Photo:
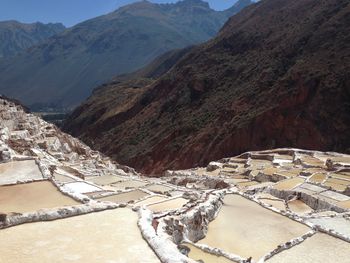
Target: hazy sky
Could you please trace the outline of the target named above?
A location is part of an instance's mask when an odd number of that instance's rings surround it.
[[[136,0],[0,0],[0,21],[7,20],[17,20],[21,22],[29,23],[38,21],[46,23],[51,22],[61,22],[67,26],[71,26],[80,22],[112,11],[121,6],[138,1]],[[206,0],[210,5],[213,8],[217,10],[222,10],[230,7],[238,0]],[[160,3],[164,3],[177,2],[177,0],[151,0],[151,2]]]

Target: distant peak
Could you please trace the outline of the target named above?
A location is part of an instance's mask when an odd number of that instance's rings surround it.
[[[239,12],[246,7],[250,5],[255,3],[257,1],[249,0],[238,0],[232,7],[224,11],[225,12],[230,16],[235,14]]]
[[[254,3],[256,3],[252,0],[239,0],[232,6],[235,7],[244,7]]]
[[[183,0],[178,2],[177,1],[176,5],[183,6],[201,6],[206,8],[210,8],[209,3],[201,0]]]

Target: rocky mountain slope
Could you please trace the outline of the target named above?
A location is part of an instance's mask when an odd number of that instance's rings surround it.
[[[325,150],[349,151],[350,145],[350,78],[350,37],[349,2],[344,0],[328,0],[324,1],[310,0],[266,0],[249,7],[230,19],[215,39],[192,49],[167,73],[155,81],[139,85],[144,91],[133,99],[122,101],[117,110],[105,104],[102,108],[94,101],[97,96],[103,98],[109,97],[120,98],[118,93],[110,92],[110,88],[101,89],[79,108],[66,123],[66,129],[89,144],[123,163],[149,173],[158,173],[169,168],[183,168],[206,164],[211,160],[234,155],[245,151],[283,146]],[[134,89],[132,84],[129,88],[131,94]]]
[[[52,36],[61,32],[65,29],[64,25],[58,23],[54,23],[44,24],[39,22],[30,24],[21,23],[16,21],[2,21],[0,24],[0,58],[8,58],[18,54],[18,53],[27,49]]]
[[[235,14],[252,1],[242,0],[235,6],[225,11],[213,11],[207,3],[200,0],[185,0],[174,4],[154,4],[147,1],[142,1],[122,7],[114,12],[86,21],[75,26],[41,44],[34,47],[27,52],[13,59],[0,63],[0,93],[19,99],[25,104],[37,108],[41,106],[48,105],[55,107],[73,107],[86,98],[95,87],[109,80],[115,75],[134,71],[150,62],[159,55],[173,49],[180,48],[203,42],[214,36],[231,15]]]

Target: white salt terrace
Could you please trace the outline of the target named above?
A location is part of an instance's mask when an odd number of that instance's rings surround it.
[[[0,99],[0,263],[83,262],[89,263],[140,262],[173,262],[199,260],[206,262],[224,263],[233,262],[227,258],[234,255],[244,258],[252,257],[253,263],[268,255],[267,262],[287,263],[292,262],[350,262],[350,219],[350,171],[343,163],[350,163],[350,156],[341,154],[316,152],[294,149],[278,149],[266,151],[245,153],[240,156],[216,161],[205,167],[179,171],[170,171],[162,178],[145,178],[128,167],[123,167],[33,115],[24,113],[21,107]],[[205,249],[186,243],[188,239],[204,245]],[[337,164],[333,167],[324,166],[328,158]],[[187,246],[190,250],[182,249],[176,247],[180,244]],[[300,244],[287,243],[298,238]],[[203,186],[201,191],[190,186]],[[219,196],[223,197],[223,207]]]
[[[157,203],[164,201],[165,201],[169,198],[167,198],[163,196],[152,196],[148,198],[146,198],[146,199],[135,203],[136,208],[138,206],[143,206],[143,205],[145,206]]]
[[[32,263],[44,263],[51,262],[55,263],[78,262],[92,263],[101,262],[109,263],[116,262],[143,262],[147,263],[160,262],[152,250],[142,238],[141,234],[137,226],[137,214],[133,212],[128,208],[112,210],[59,220],[51,222],[43,222],[21,225],[16,227],[5,229],[0,231],[0,240],[2,240],[0,248],[1,262]]]
[[[78,193],[82,194],[83,193],[87,193],[100,191],[103,189],[85,182],[71,182],[73,183],[69,183],[65,184],[65,188],[74,193]]]
[[[153,184],[155,185],[151,185],[146,187],[145,188],[153,192],[158,193],[163,193],[161,194],[168,192],[175,189],[172,188],[167,186],[157,184]]]
[[[160,212],[179,209],[188,202],[188,200],[183,198],[177,198],[154,204],[148,206],[149,209],[154,212]]]
[[[192,259],[195,260],[201,260],[205,262],[206,263],[230,263],[234,262],[222,256],[217,256],[206,252],[198,248],[193,245],[188,243],[184,243],[183,245],[184,245],[190,249],[188,256]]]
[[[38,180],[43,179],[43,177],[39,169],[34,160],[25,160],[23,161],[19,161],[4,163],[0,163],[0,185],[17,183],[17,181],[21,181]]]
[[[125,181],[112,184],[111,185],[112,188],[118,190],[123,190],[131,188],[137,188],[142,187],[148,184],[146,183],[148,182],[144,182],[135,180],[127,180],[129,181]]]
[[[336,231],[345,235],[350,239],[350,220],[342,217],[326,217],[324,218],[318,218],[307,220],[310,222],[316,225],[319,225],[326,228],[335,230]]]
[[[315,235],[307,239],[302,243],[280,253],[274,256],[266,262],[271,263],[296,263],[294,262],[303,263],[317,262],[328,263],[341,262],[343,263],[350,262],[350,244],[339,239],[330,236],[325,234],[315,234]]]
[[[111,195],[104,197],[96,199],[96,200],[101,201],[107,201],[117,203],[126,203],[137,200],[145,198],[148,194],[140,190],[134,190],[132,191],[131,191],[114,195]]]
[[[209,229],[206,237],[198,242],[201,244],[205,244],[215,248],[220,248],[228,252],[248,258],[251,257],[255,260],[259,259],[267,253],[275,249],[278,245],[289,241],[305,234],[310,230],[308,227],[262,207],[257,204],[238,195],[227,195],[224,199],[224,204],[217,218],[209,224]]]
[[[103,185],[107,185],[119,182],[126,180],[126,179],[123,178],[118,176],[112,175],[108,175],[104,176],[96,177],[87,178],[85,179],[93,183],[103,186]]]

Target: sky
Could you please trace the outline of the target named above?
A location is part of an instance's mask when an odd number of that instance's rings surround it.
[[[9,20],[16,20],[25,23],[41,22],[45,23],[54,22],[60,22],[69,27],[88,19],[111,12],[121,6],[138,1],[136,0],[0,0],[0,21]],[[212,8],[218,10],[223,10],[232,6],[237,0],[206,0]],[[177,2],[177,0],[150,0],[151,2],[158,3],[170,3]]]

